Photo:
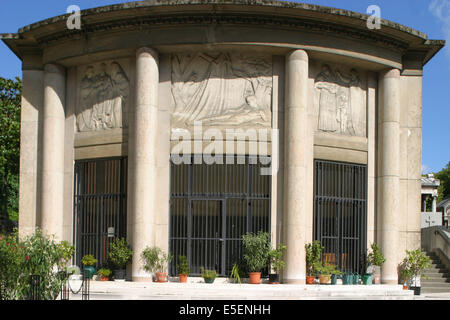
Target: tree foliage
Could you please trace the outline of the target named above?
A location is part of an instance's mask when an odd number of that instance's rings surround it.
[[[0,197],[1,205],[0,209],[1,217],[8,218],[8,210],[15,213],[12,215],[17,215],[18,189],[19,160],[20,152],[20,112],[22,88],[22,82],[18,77],[15,80],[0,78]]]
[[[444,199],[450,197],[450,160],[445,167],[440,171],[437,173],[435,173],[435,178],[440,180],[440,185],[438,189],[438,197],[437,201],[439,202]]]

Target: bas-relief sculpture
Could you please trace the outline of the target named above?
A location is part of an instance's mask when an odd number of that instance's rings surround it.
[[[203,127],[212,127],[229,128],[236,127],[271,128],[272,74],[272,56],[247,55],[234,53],[195,53],[193,54],[172,54],[172,93],[175,103],[175,107],[172,116],[172,126],[173,130],[182,129],[191,129],[195,121],[201,121]]]
[[[333,70],[329,65],[323,65],[321,71],[317,76],[315,80],[315,88],[318,95],[316,108],[318,109],[318,118],[317,131],[328,132],[352,136],[366,136],[366,96],[367,94],[362,85],[360,77],[357,71],[353,68],[347,75],[338,69]]]
[[[109,63],[104,63],[86,66],[79,84],[79,99],[77,117],[77,132],[98,131],[120,128],[124,128],[128,126],[127,116],[128,114],[128,100],[130,89],[130,82],[128,77],[121,65],[118,62],[114,61]]]

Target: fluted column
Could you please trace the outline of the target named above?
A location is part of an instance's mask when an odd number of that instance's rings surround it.
[[[387,284],[397,284],[398,280],[397,268],[398,264],[397,258],[399,230],[397,218],[398,217],[400,173],[399,150],[400,144],[400,72],[397,68],[380,73],[380,112],[379,116],[380,120],[379,125],[380,153],[379,180],[379,200],[378,205],[379,211],[380,225],[379,234],[381,242],[381,250],[386,259],[381,269],[381,282]]]
[[[132,184],[129,198],[131,211],[131,243],[133,251],[132,276],[132,281],[151,281],[151,276],[143,271],[140,255],[145,247],[155,245],[155,212],[154,208],[157,201],[156,165],[157,141],[157,127],[159,68],[158,52],[148,48],[142,48],[137,51],[136,62],[136,78],[135,107],[133,113],[133,120],[130,127],[131,139],[129,156],[130,164],[129,171]]]
[[[286,56],[286,76],[285,91],[286,95],[285,118],[285,160],[284,215],[284,237],[287,248],[285,257],[286,267],[283,277],[285,283],[305,283],[306,276],[305,245],[309,233],[307,231],[308,215],[312,215],[311,208],[308,204],[307,190],[312,187],[307,170],[312,162],[312,139],[308,138],[308,115],[307,111],[308,101],[308,77],[309,61],[307,53],[302,50],[294,50]]]
[[[42,172],[41,195],[41,227],[46,235],[55,235],[57,240],[62,240],[63,224],[64,158],[65,116],[65,105],[66,83],[65,70],[63,67],[53,64],[46,64],[44,74],[44,96],[42,146]]]

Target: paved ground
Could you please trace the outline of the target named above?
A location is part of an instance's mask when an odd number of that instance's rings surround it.
[[[218,281],[213,284],[205,284],[202,279],[192,279],[186,284],[177,282],[159,283],[117,282],[111,281],[107,282],[95,281],[90,281],[90,300],[450,300],[450,293],[426,294],[419,296],[414,296],[412,291],[403,289],[400,285],[311,285],[278,285],[262,284],[258,285],[242,284],[234,284]],[[70,294],[70,300],[82,300],[81,290],[79,294]],[[72,283],[73,291],[77,290],[77,283]]]

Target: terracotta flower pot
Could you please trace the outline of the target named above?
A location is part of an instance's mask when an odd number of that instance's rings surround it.
[[[167,282],[166,279],[166,273],[164,272],[156,272],[156,282]]]
[[[100,281],[109,281],[109,277],[104,276],[100,276]]]
[[[321,275],[320,274],[319,279],[320,284],[328,284],[330,281],[330,275]]]
[[[260,284],[261,276],[261,272],[251,272],[249,273],[250,279],[250,284]]]
[[[314,284],[315,282],[315,277],[313,276],[306,276],[306,284]]]
[[[180,283],[187,283],[188,276],[183,274],[179,274],[179,277]]]

